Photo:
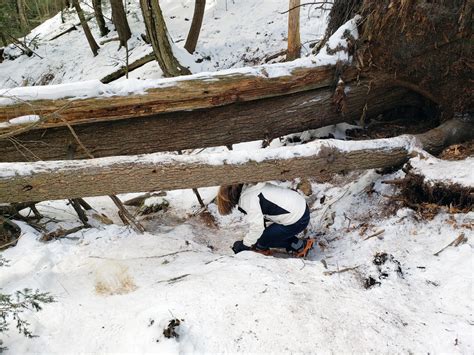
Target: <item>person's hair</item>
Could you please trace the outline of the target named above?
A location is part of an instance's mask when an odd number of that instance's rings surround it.
[[[242,190],[243,184],[237,184],[233,185],[220,186],[216,199],[218,210],[221,215],[226,215],[230,214],[232,210],[238,203]]]

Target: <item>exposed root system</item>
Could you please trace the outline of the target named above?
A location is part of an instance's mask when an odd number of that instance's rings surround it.
[[[397,183],[401,188],[401,200],[405,206],[409,207],[418,211],[426,218],[434,217],[442,206],[448,207],[450,212],[468,212],[473,210],[474,204],[474,189],[465,187],[455,184],[446,184],[440,183],[430,184],[425,182],[423,176],[411,173],[408,173],[405,178]]]

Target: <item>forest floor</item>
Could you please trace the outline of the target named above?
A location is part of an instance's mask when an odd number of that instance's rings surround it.
[[[218,187],[199,189],[210,212],[203,214],[192,190],[168,191],[145,201],[144,207],[162,205],[163,210],[140,215],[140,208],[130,208],[146,227],[146,233],[138,234],[122,224],[111,200],[105,197],[85,198],[93,207],[113,220],[110,226],[90,218],[91,227],[47,242],[41,241],[43,234],[20,220],[22,232],[16,245],[1,252],[10,265],[0,269],[1,293],[11,293],[26,287],[52,293],[57,302],[45,305],[40,312],[23,313],[35,337],[27,339],[13,327],[2,335],[8,353],[220,353],[228,352],[263,353],[453,353],[466,354],[474,352],[473,282],[473,244],[474,212],[460,213],[445,206],[429,215],[404,207],[399,200],[397,187],[382,182],[404,177],[402,170],[386,174],[370,170],[335,176],[325,181],[312,180],[303,188],[301,180],[275,183],[304,191],[311,213],[311,222],[305,236],[317,236],[318,244],[306,259],[284,259],[247,252],[234,255],[230,248],[234,241],[243,237],[247,229],[245,218],[237,211],[228,216],[220,217],[213,202]],[[212,71],[262,63],[264,58],[285,49],[287,15],[280,15],[287,7],[287,1],[209,0],[197,52],[188,63],[199,61],[193,71]],[[115,41],[102,46],[99,56],[93,59],[81,29],[52,41],[47,40],[65,28],[56,16],[33,31],[32,36],[39,33],[37,53],[46,58],[22,56],[0,64],[0,87],[9,88],[24,85],[65,83],[102,78],[122,64],[124,51]],[[192,1],[161,0],[170,33],[178,47],[183,45],[192,14]],[[67,201],[47,201],[37,204],[47,230],[68,229],[80,225],[76,214]],[[325,15],[305,8],[301,12],[302,43],[321,38],[325,25]],[[133,59],[150,50],[138,37],[143,32],[136,0],[128,5],[133,36],[130,42]],[[305,133],[298,140],[319,136],[344,139],[349,125],[339,125]],[[134,78],[159,78],[162,74],[155,63],[150,63],[130,75]],[[452,159],[472,150],[472,144],[445,151],[446,156]],[[234,150],[261,149],[262,141],[234,144]],[[465,243],[441,250],[462,234],[468,239]],[[268,150],[295,140],[273,140]],[[378,134],[369,130],[358,134],[373,137]],[[138,194],[120,195],[124,201]],[[89,21],[94,33],[98,34],[94,21]],[[226,151],[223,146],[205,151]],[[467,175],[464,170],[452,172]]]
[[[36,338],[26,339],[13,328],[5,339],[12,354],[28,352],[64,353],[105,352],[187,352],[307,352],[471,353],[473,349],[472,278],[474,212],[449,214],[446,208],[429,220],[412,210],[402,207],[390,197],[397,194],[396,188],[381,183],[404,174],[380,175],[373,170],[336,177],[325,183],[311,183],[312,193],[307,199],[311,209],[311,225],[309,234],[318,233],[318,246],[306,259],[279,259],[250,252],[233,255],[230,245],[245,234],[246,224],[238,212],[224,218],[218,215],[214,203],[208,206],[212,219],[192,215],[200,209],[191,190],[171,191],[159,198],[170,202],[167,209],[147,216],[142,220],[147,230],[145,234],[137,234],[128,227],[119,226],[114,207],[106,198],[91,198],[86,200],[106,215],[116,219],[113,225],[99,225],[46,243],[40,241],[41,234],[20,221],[23,232],[16,246],[4,251],[3,256],[10,261],[10,267],[3,268],[0,278],[3,293],[27,287],[50,292],[56,297],[56,303],[46,305],[41,312],[25,315]],[[46,226],[55,230],[61,226],[66,229],[79,224],[72,208],[62,201],[40,203],[39,210],[47,217],[55,218]],[[183,320],[176,330],[178,338],[167,339],[162,332],[173,319]],[[461,234],[469,238],[467,243],[436,253]],[[199,189],[207,203],[215,196],[216,188]]]

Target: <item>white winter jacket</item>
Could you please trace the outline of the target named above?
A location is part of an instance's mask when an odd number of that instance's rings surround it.
[[[249,230],[243,240],[244,244],[249,247],[255,244],[262,234],[265,228],[265,219],[278,224],[289,225],[296,223],[303,215],[306,209],[306,202],[303,196],[293,190],[266,183],[260,183],[255,185],[244,185],[241,194],[238,205],[240,210],[247,215],[247,220],[249,224]]]

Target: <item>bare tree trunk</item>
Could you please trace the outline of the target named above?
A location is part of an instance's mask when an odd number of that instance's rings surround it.
[[[288,44],[287,55],[286,59],[289,61],[296,59],[300,57],[301,48],[300,33],[300,0],[289,0],[289,6],[290,10],[288,14]]]
[[[141,8],[147,31],[148,37],[152,45],[156,58],[165,77],[170,77],[190,74],[190,70],[181,65],[174,55],[172,49],[166,26],[158,0],[140,0]]]
[[[184,48],[191,54],[195,51],[200,32],[203,20],[205,10],[206,0],[195,0],[195,4],[193,17],[190,29],[187,38]]]
[[[25,7],[24,0],[16,0],[17,11],[19,19],[21,29],[24,31],[27,30],[28,26],[28,22],[27,17],[25,11]]]
[[[0,31],[0,38],[2,45],[6,47],[8,44],[7,40],[4,33]]]
[[[87,21],[81,8],[79,4],[79,0],[72,0],[74,6],[76,10],[82,26],[86,37],[92,52],[93,52],[94,56],[97,56],[99,48],[100,48],[96,42],[93,36],[87,23]]]
[[[92,3],[94,10],[95,17],[100,30],[101,36],[105,36],[109,33],[109,29],[106,27],[105,22],[102,11],[102,6],[101,4],[102,0],[93,0]]]
[[[117,30],[120,41],[120,45],[125,47],[127,42],[131,37],[131,32],[126,15],[122,0],[110,0],[112,11],[112,20]]]

